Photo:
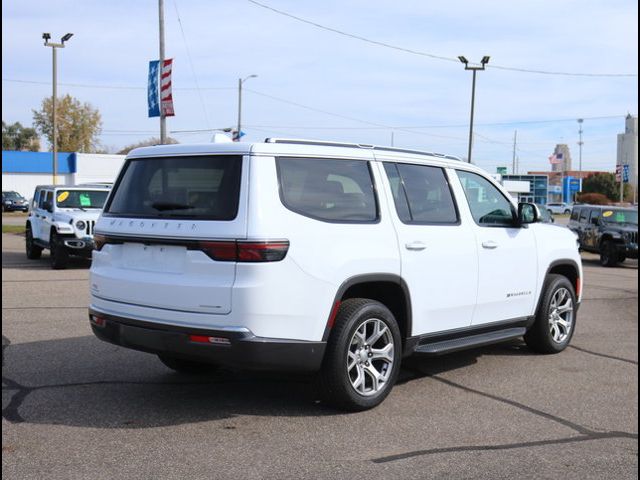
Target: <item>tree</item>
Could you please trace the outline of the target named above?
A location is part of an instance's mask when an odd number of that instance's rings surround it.
[[[2,146],[3,150],[34,151],[39,151],[40,147],[40,142],[37,134],[35,128],[24,128],[19,121],[12,124],[7,124],[2,120]]]
[[[121,154],[127,155],[133,149],[147,146],[151,146],[158,145],[161,143],[160,139],[156,137],[153,137],[146,140],[141,141],[137,143],[126,146],[116,153]],[[175,138],[167,137],[165,144],[175,144],[179,143]]]
[[[100,112],[88,103],[83,103],[67,94],[57,100],[56,110],[57,128],[57,146],[59,151],[87,153],[94,153],[99,147],[98,137],[101,132],[102,124]],[[45,136],[51,145],[51,150],[53,143],[52,107],[52,101],[49,97],[44,99],[40,111],[33,110],[34,124],[38,132]]]
[[[589,176],[583,180],[582,193],[599,193],[604,195],[612,201],[620,201],[620,184],[616,180],[615,174],[611,173],[597,173]],[[625,183],[624,190],[624,197],[627,198],[630,194],[630,186]]]

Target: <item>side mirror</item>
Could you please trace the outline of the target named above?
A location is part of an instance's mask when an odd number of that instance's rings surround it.
[[[599,224],[599,218],[597,217],[591,219],[591,223],[596,226],[600,225]]]
[[[50,213],[54,212],[53,211],[53,208],[52,203],[47,201],[48,202],[44,202],[43,206],[46,211]]]
[[[518,208],[518,224],[521,226],[538,222],[541,217],[540,211],[536,205],[531,203],[519,203]]]

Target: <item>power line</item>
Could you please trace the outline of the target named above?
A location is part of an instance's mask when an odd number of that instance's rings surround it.
[[[375,40],[340,30],[309,20],[300,17],[259,2],[255,0],[246,0],[250,3],[278,14],[315,27],[367,43],[407,53],[449,62],[459,62],[458,57],[449,57],[403,47]],[[512,71],[524,73],[529,73],[549,75],[589,77],[638,77],[637,73],[582,73],[540,70],[494,65],[486,65],[489,68]]]
[[[176,0],[173,1],[176,12],[177,18],[185,47],[186,52],[187,56],[189,62],[196,87],[200,100],[204,115],[207,126],[210,126],[209,116],[207,111],[205,102],[198,82],[196,73],[195,69],[190,53],[185,33],[183,27],[182,22],[180,17]]]
[[[84,88],[108,89],[129,90],[145,90],[148,88],[146,87],[114,85],[92,84],[62,83],[58,82],[58,86],[62,86]],[[16,79],[2,78],[3,82],[17,83],[22,84],[32,84],[49,86],[50,82]],[[205,87],[200,89],[199,87],[179,87],[172,90],[181,90],[185,91],[192,90],[235,90],[235,87]]]
[[[459,128],[467,128],[469,123],[457,124],[423,125],[384,125],[366,121],[316,108],[250,89],[245,87],[245,90],[255,94],[310,110],[354,121],[368,123],[370,127],[336,126],[330,126],[270,125],[256,125],[252,127],[277,128],[291,128],[315,130],[358,130],[381,129],[414,129]],[[477,126],[504,126],[568,122],[575,122],[577,117],[565,118],[509,121],[505,122],[494,122],[476,123]],[[146,90],[146,87],[93,84],[61,83],[57,85],[83,88],[141,90]],[[51,82],[3,78],[3,82],[44,85],[49,86]],[[623,118],[627,115],[604,115],[587,117],[581,116],[585,120],[606,120]],[[237,87],[200,87],[199,90],[235,90]],[[198,90],[198,87],[178,87],[173,90]]]

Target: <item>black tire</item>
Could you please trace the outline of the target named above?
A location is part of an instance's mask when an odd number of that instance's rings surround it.
[[[546,280],[539,307],[533,324],[524,336],[524,340],[529,348],[539,353],[550,354],[558,353],[564,350],[570,342],[575,330],[576,320],[576,296],[574,286],[568,278],[562,275],[550,274]],[[550,318],[552,311],[552,301],[554,297],[561,289],[565,289],[569,293],[573,308],[571,322],[571,326],[568,330],[566,337],[560,341],[554,340],[552,332]]]
[[[25,245],[26,255],[28,259],[40,259],[43,249],[35,244],[34,241],[32,231],[30,224],[28,224],[26,228],[25,237]]]
[[[68,253],[62,241],[59,237],[55,231],[52,231],[50,237],[50,257],[51,265],[52,269],[66,269],[68,262]]]
[[[350,411],[360,411],[372,408],[380,404],[387,396],[393,387],[399,373],[402,354],[402,347],[400,330],[394,317],[387,307],[380,303],[369,299],[350,299],[342,302],[328,341],[320,377],[320,385],[322,397],[326,403],[338,409]],[[371,360],[371,367],[380,369],[380,373],[386,375],[386,380],[376,393],[360,394],[353,385],[348,368],[350,347],[355,348],[351,343],[357,330],[365,325],[365,338],[368,327],[364,324],[376,320],[381,321],[388,329],[388,333],[383,337],[387,344],[392,341],[393,353],[393,360],[391,364],[385,361]],[[363,389],[366,389],[366,377],[373,378],[369,373],[365,374],[364,369],[369,368],[369,361],[366,362],[367,367],[357,367],[363,378]],[[369,348],[369,352],[377,344],[377,339]],[[387,372],[390,365],[391,371]]]
[[[163,364],[169,368],[177,372],[187,374],[201,374],[210,373],[216,370],[218,366],[211,364],[181,359],[167,355],[158,355],[158,357]]]
[[[600,251],[600,265],[608,267],[615,267],[618,262],[618,253],[615,245],[611,240],[606,240],[601,244]]]
[[[627,258],[625,254],[621,253],[618,256],[618,263],[623,263],[626,259]]]
[[[564,211],[565,216],[566,215],[567,215],[571,214],[571,210],[567,209]]]
[[[552,210],[548,210],[548,213],[551,218],[553,218],[553,212]]]

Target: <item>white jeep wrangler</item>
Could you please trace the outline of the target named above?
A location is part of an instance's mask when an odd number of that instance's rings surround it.
[[[343,409],[360,410],[376,406],[388,395],[397,377],[403,357],[410,355],[430,356],[524,337],[531,350],[553,354],[565,349],[574,333],[581,294],[582,265],[574,233],[539,221],[535,204],[518,204],[483,170],[450,156],[383,147],[269,138],[265,143],[167,145],[133,150],[128,156],[96,227],[90,283],[91,301],[89,316],[94,334],[105,341],[158,355],[164,364],[177,371],[202,370],[220,365],[264,369],[291,369],[319,372],[326,401]]]
[[[94,246],[93,235],[95,225],[110,190],[110,186],[102,184],[91,184],[74,186],[40,186],[36,187],[29,215],[26,222],[26,233],[25,238],[26,254],[29,259],[39,259],[43,249],[49,249],[52,269],[61,269],[66,267],[70,255],[90,258]]]

